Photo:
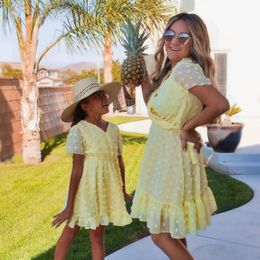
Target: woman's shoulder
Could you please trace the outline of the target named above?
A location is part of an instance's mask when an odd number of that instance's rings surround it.
[[[188,58],[184,58],[178,62],[174,68],[173,67],[172,73],[188,72],[186,73],[188,73],[195,70],[196,71],[204,73],[203,72],[202,67],[197,63],[192,60],[191,58],[187,57]]]
[[[184,58],[176,64],[172,71],[172,76],[175,80],[183,85],[187,88],[190,88],[197,85],[210,85],[212,84],[209,78],[205,76],[205,75],[201,66],[190,58]]]

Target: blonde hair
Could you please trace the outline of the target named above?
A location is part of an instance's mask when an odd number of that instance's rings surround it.
[[[192,38],[192,42],[191,59],[202,67],[204,73],[211,81],[214,86],[217,87],[215,76],[215,68],[214,63],[210,55],[210,43],[207,29],[205,24],[199,16],[195,14],[179,13],[169,19],[164,32],[169,29],[174,22],[181,20],[186,24],[188,28]],[[156,66],[156,70],[151,77],[154,83],[154,89],[158,88],[164,78],[171,69],[171,62],[167,56],[165,61],[164,44],[164,39],[163,37],[159,40],[157,50],[155,54]]]

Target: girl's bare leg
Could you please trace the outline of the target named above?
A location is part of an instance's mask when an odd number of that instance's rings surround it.
[[[65,260],[70,246],[75,236],[79,230],[80,229],[79,226],[75,226],[74,228],[71,228],[66,225],[64,228],[62,233],[58,241],[57,242],[55,250],[54,260]]]
[[[90,230],[89,233],[90,238],[91,242],[92,259],[95,260],[104,260],[105,254],[104,235],[104,230],[105,230],[104,226],[99,226],[94,230]]]
[[[154,243],[171,259],[169,260],[194,260],[194,259],[191,255],[187,249],[179,239],[173,239],[170,235],[169,233],[162,233],[158,234],[151,234],[151,237]]]

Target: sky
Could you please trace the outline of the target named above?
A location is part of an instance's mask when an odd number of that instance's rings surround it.
[[[102,49],[97,50],[94,48],[89,49],[91,50],[81,52],[77,51],[73,53],[68,52],[64,43],[60,43],[51,50],[42,61],[41,64],[45,66],[60,68],[70,64],[81,62],[88,62],[93,63],[98,65],[96,66],[103,67]],[[0,62],[20,62],[19,51],[14,26],[11,26],[11,32],[7,26],[4,30],[1,17],[0,18]],[[59,31],[56,29],[61,29],[60,23],[51,21],[47,21],[45,25],[41,29],[39,35],[38,51],[37,54],[39,55],[51,41],[53,41],[59,35]],[[119,43],[118,46],[113,48],[113,59],[121,62],[125,57],[124,52],[122,47]]]

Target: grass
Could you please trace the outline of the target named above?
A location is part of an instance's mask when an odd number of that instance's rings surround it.
[[[227,175],[221,174],[216,172],[210,168],[206,168],[209,186],[210,186],[214,194],[218,207],[216,214],[238,207],[246,203],[251,200],[253,196],[253,192],[251,188],[246,184],[231,177]]]
[[[148,119],[148,117],[142,116],[116,116],[114,117],[104,117],[105,120],[111,122],[115,124],[121,124],[129,122],[138,121]]]
[[[52,217],[60,210],[64,203],[64,198],[68,187],[71,165],[71,157],[65,154],[65,135],[60,135],[42,144],[42,149],[45,154],[45,160],[39,165],[23,165],[21,156],[15,157],[13,161],[0,165],[0,203],[1,207],[0,216],[0,259],[10,260],[17,259],[33,259],[42,260],[53,259],[54,246],[60,234],[62,227],[54,230],[51,226]],[[250,200],[252,196],[252,191],[248,186],[228,176],[217,173],[210,169],[207,169],[209,184],[215,194],[218,206],[218,213],[240,206]],[[141,157],[143,153],[146,140],[146,136],[141,134],[123,133],[124,153],[124,158],[127,176],[126,175],[127,191],[131,194],[134,190],[136,185]],[[106,255],[124,246],[149,234],[144,223],[135,220],[132,224],[125,227],[117,228],[109,225],[106,231]],[[68,259],[90,259],[90,245],[86,230],[81,230],[79,234],[76,238],[69,253]],[[131,205],[128,203],[128,210]],[[125,121],[120,119],[119,122]]]

